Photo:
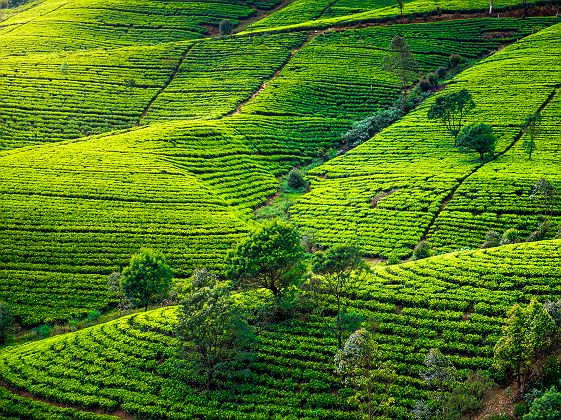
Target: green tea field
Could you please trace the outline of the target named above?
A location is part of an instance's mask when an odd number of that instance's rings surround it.
[[[530,399],[515,413],[525,391],[547,386],[535,369],[543,365],[546,351],[536,352],[526,377],[497,372],[496,354],[511,306],[561,301],[561,85],[561,5],[558,1],[376,0],[0,0],[0,419],[397,419],[534,418]],[[246,358],[216,362],[204,351],[217,377],[204,379],[188,354],[181,327],[199,287],[212,288],[197,278],[203,268],[216,289],[239,307],[256,337]],[[496,381],[494,390],[517,386],[507,408],[494,404],[497,393],[458,403],[453,413],[440,405],[453,388],[434,390],[424,377],[425,357],[433,348],[441,352],[465,380],[475,371]],[[320,272],[317,259],[340,247],[354,248],[370,269],[347,289],[313,289],[334,274]],[[340,375],[337,359],[361,328],[369,330],[382,366],[392,366],[392,381],[375,376],[388,373],[362,367],[360,373]],[[172,272],[165,290],[132,296],[126,284],[135,256],[153,250]],[[234,255],[277,223],[291,228],[299,243],[275,262],[275,246],[288,246],[289,236],[248,247],[246,273],[236,274]],[[474,105],[457,119],[457,133],[429,115],[438,104],[466,91]],[[480,123],[493,132],[493,144],[485,152],[462,142],[465,131]],[[208,316],[215,302],[209,294],[201,310],[214,322],[229,320],[237,311]],[[237,347],[235,340],[212,347],[217,354]],[[349,279],[365,268],[360,264],[345,272]],[[157,288],[165,274],[142,285]],[[367,122],[375,127],[354,138]],[[228,328],[223,326],[209,336],[220,337]],[[274,283],[284,279],[291,284],[277,289]]]

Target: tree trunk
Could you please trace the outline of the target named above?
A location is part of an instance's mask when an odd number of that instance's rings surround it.
[[[489,15],[491,15],[493,11],[494,3],[494,1],[492,0],[490,0]]]

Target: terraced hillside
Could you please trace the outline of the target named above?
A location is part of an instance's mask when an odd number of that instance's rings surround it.
[[[440,125],[427,119],[427,112],[433,101],[433,97],[401,120],[359,147],[315,169],[311,192],[303,196],[293,210],[293,218],[298,225],[316,229],[320,240],[325,244],[356,240],[367,253],[373,256],[408,256],[415,245],[428,236],[442,250],[482,245],[487,229],[516,227],[529,233],[538,223],[538,215],[543,214],[543,207],[528,198],[532,187],[541,176],[558,185],[557,171],[550,171],[559,161],[553,150],[559,149],[557,91],[561,82],[559,41],[561,25],[556,25],[506,48],[456,77],[441,94],[445,94],[465,88],[473,94],[477,107],[467,122],[483,122],[492,125],[499,138],[495,161],[481,164],[474,154],[463,153],[454,148],[452,139]],[[520,128],[526,116],[542,109],[548,125],[540,142],[543,152],[530,163],[521,151]]]
[[[0,152],[0,187],[3,229],[0,233],[0,297],[15,307],[16,314],[25,325],[66,318],[114,303],[115,297],[107,292],[106,275],[119,268],[143,245],[164,250],[179,277],[202,265],[221,273],[226,252],[253,228],[252,211],[278,189],[276,176],[317,155],[319,148],[334,146],[351,123],[394,101],[399,94],[395,77],[378,69],[392,37],[399,31],[407,35],[424,72],[446,64],[449,54],[455,51],[473,59],[556,21],[553,17],[521,20],[501,19],[366,28],[310,36],[306,33],[206,39],[148,46],[5,57],[0,63],[6,73],[4,95],[15,107],[3,110],[5,129],[1,131],[7,151]],[[135,125],[134,129],[71,141],[63,139]],[[452,40],[446,35],[462,27],[463,39]],[[53,83],[37,84],[44,73]],[[180,55],[180,61],[167,62],[169,56]],[[59,292],[55,298],[47,295],[54,287]],[[116,75],[125,82],[110,85]],[[507,38],[488,36],[501,31]]]
[[[199,392],[183,379],[191,377],[177,358],[177,342],[173,333],[176,309],[172,307],[130,316],[81,331],[6,350],[0,356],[0,376],[4,384],[14,390],[29,392],[36,398],[66,404],[81,410],[103,410],[123,417],[123,411],[144,418],[319,418],[342,419],[361,418],[348,410],[345,400],[346,390],[334,394],[340,383],[333,374],[332,361],[338,344],[330,325],[335,302],[325,298],[326,317],[320,316],[269,325],[260,332],[256,356],[248,371],[241,371],[227,382],[229,391]],[[390,389],[396,402],[392,409],[392,418],[407,418],[414,403],[428,393],[419,377],[425,355],[430,348],[440,348],[461,369],[488,369],[492,361],[492,349],[500,334],[505,312],[514,302],[526,302],[534,295],[543,300],[561,297],[560,268],[556,262],[561,258],[561,240],[500,247],[483,251],[453,253],[415,262],[379,269],[353,294],[351,308],[379,323],[376,338],[385,356],[394,362],[400,376]],[[10,407],[0,403],[0,414],[10,414]]]
[[[374,21],[383,22],[391,19],[424,17],[447,14],[489,12],[490,2],[483,0],[456,0],[443,2],[436,0],[412,0],[404,2],[403,11],[399,9],[397,2],[389,0],[295,0],[286,7],[249,26],[246,31],[250,33],[264,31],[290,31],[360,24]],[[522,2],[515,0],[494,1],[493,11],[498,13],[508,11],[513,7],[520,7]],[[526,7],[535,3],[543,3],[535,0],[526,2]]]

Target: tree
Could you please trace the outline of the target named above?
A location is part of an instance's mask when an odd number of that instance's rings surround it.
[[[525,139],[523,143],[523,147],[528,155],[528,159],[532,161],[532,155],[536,148],[536,144],[535,140],[541,131],[542,117],[540,113],[536,113],[526,117],[525,121],[522,127],[526,134]]]
[[[13,315],[11,311],[5,303],[0,302],[0,344],[5,344],[10,336],[14,330],[15,323]]]
[[[342,346],[342,336],[345,330],[344,315],[342,309],[345,299],[360,282],[364,278],[364,274],[369,270],[367,265],[362,258],[360,248],[349,245],[337,245],[328,249],[326,252],[315,254],[312,263],[312,271],[321,277],[318,286],[324,292],[334,297],[336,302],[337,312],[335,323],[337,331],[338,345],[340,349]]]
[[[463,126],[465,116],[475,108],[475,104],[470,93],[466,88],[459,91],[437,97],[427,114],[429,120],[437,120],[441,122],[455,139],[454,145],[457,146],[457,138]]]
[[[430,401],[418,401],[411,413],[418,420],[431,419],[460,420],[464,414],[473,413],[482,407],[483,398],[494,383],[489,378],[477,372],[470,372],[465,381],[458,371],[452,364],[448,357],[444,356],[438,349],[431,349],[425,357],[425,370],[421,372],[421,376],[431,391],[430,396]]]
[[[558,192],[555,186],[548,181],[542,177],[535,183],[531,191],[530,198],[537,201],[541,204],[552,214],[554,210],[555,204],[557,198]]]
[[[149,249],[141,249],[140,252],[132,257],[129,266],[123,270],[120,283],[124,295],[134,306],[143,307],[147,310],[150,303],[151,304],[162,302],[168,295],[170,291],[173,273],[170,267],[165,263],[164,256],[159,252]]]
[[[353,388],[355,394],[348,400],[370,419],[379,414],[385,414],[394,402],[394,398],[390,397],[390,386],[395,380],[397,375],[391,363],[385,360],[371,331],[361,328],[353,333],[346,341],[343,349],[338,351],[335,357],[336,372],[343,378],[344,384]]]
[[[194,273],[190,290],[180,305],[179,320],[177,331],[183,356],[190,361],[194,360],[196,368],[205,375],[206,390],[211,390],[215,385],[215,377],[218,372],[227,372],[237,368],[247,357],[252,345],[256,340],[252,330],[247,321],[245,311],[236,302],[232,295],[232,288],[230,284],[218,281],[217,277],[204,270],[199,270]]]
[[[404,1],[402,0],[396,0],[398,8],[399,8],[400,12],[400,16],[403,17]]]
[[[232,31],[234,26],[231,20],[226,19],[219,22],[219,30],[222,35],[230,35]]]
[[[262,288],[269,289],[275,298],[280,298],[290,286],[298,284],[306,270],[303,262],[304,250],[301,244],[301,238],[297,230],[291,225],[278,221],[273,221],[260,229],[229,254],[227,261],[227,276],[243,288]]]
[[[382,65],[383,71],[388,71],[398,76],[401,82],[403,92],[406,93],[409,86],[416,76],[418,65],[404,37],[399,35],[395,35],[390,44],[390,54],[384,58]]]
[[[526,308],[516,304],[509,310],[507,323],[503,328],[503,334],[495,346],[494,353],[495,366],[499,369],[513,372],[520,390],[525,385],[533,364],[550,345],[556,329],[555,321],[547,311],[535,298],[529,304]]]
[[[463,149],[470,149],[479,153],[481,161],[483,161],[485,154],[489,154],[493,156],[497,141],[496,136],[495,136],[491,127],[485,124],[479,123],[481,124],[474,124],[464,127],[459,134],[457,138],[457,146]]]

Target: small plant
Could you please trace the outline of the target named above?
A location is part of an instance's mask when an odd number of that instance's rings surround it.
[[[520,242],[523,236],[522,232],[516,229],[512,228],[505,231],[500,241],[500,245],[512,244],[515,243]]]
[[[430,243],[427,241],[423,240],[416,245],[413,251],[412,257],[415,261],[416,260],[427,258],[433,255],[432,247]]]
[[[493,230],[491,230],[486,233],[485,241],[482,246],[481,248],[487,248],[496,247],[500,245],[501,239],[501,235],[497,232]]]
[[[451,54],[449,58],[449,64],[450,68],[456,68],[462,64],[466,63],[465,62],[465,60],[461,55],[457,54]]]

